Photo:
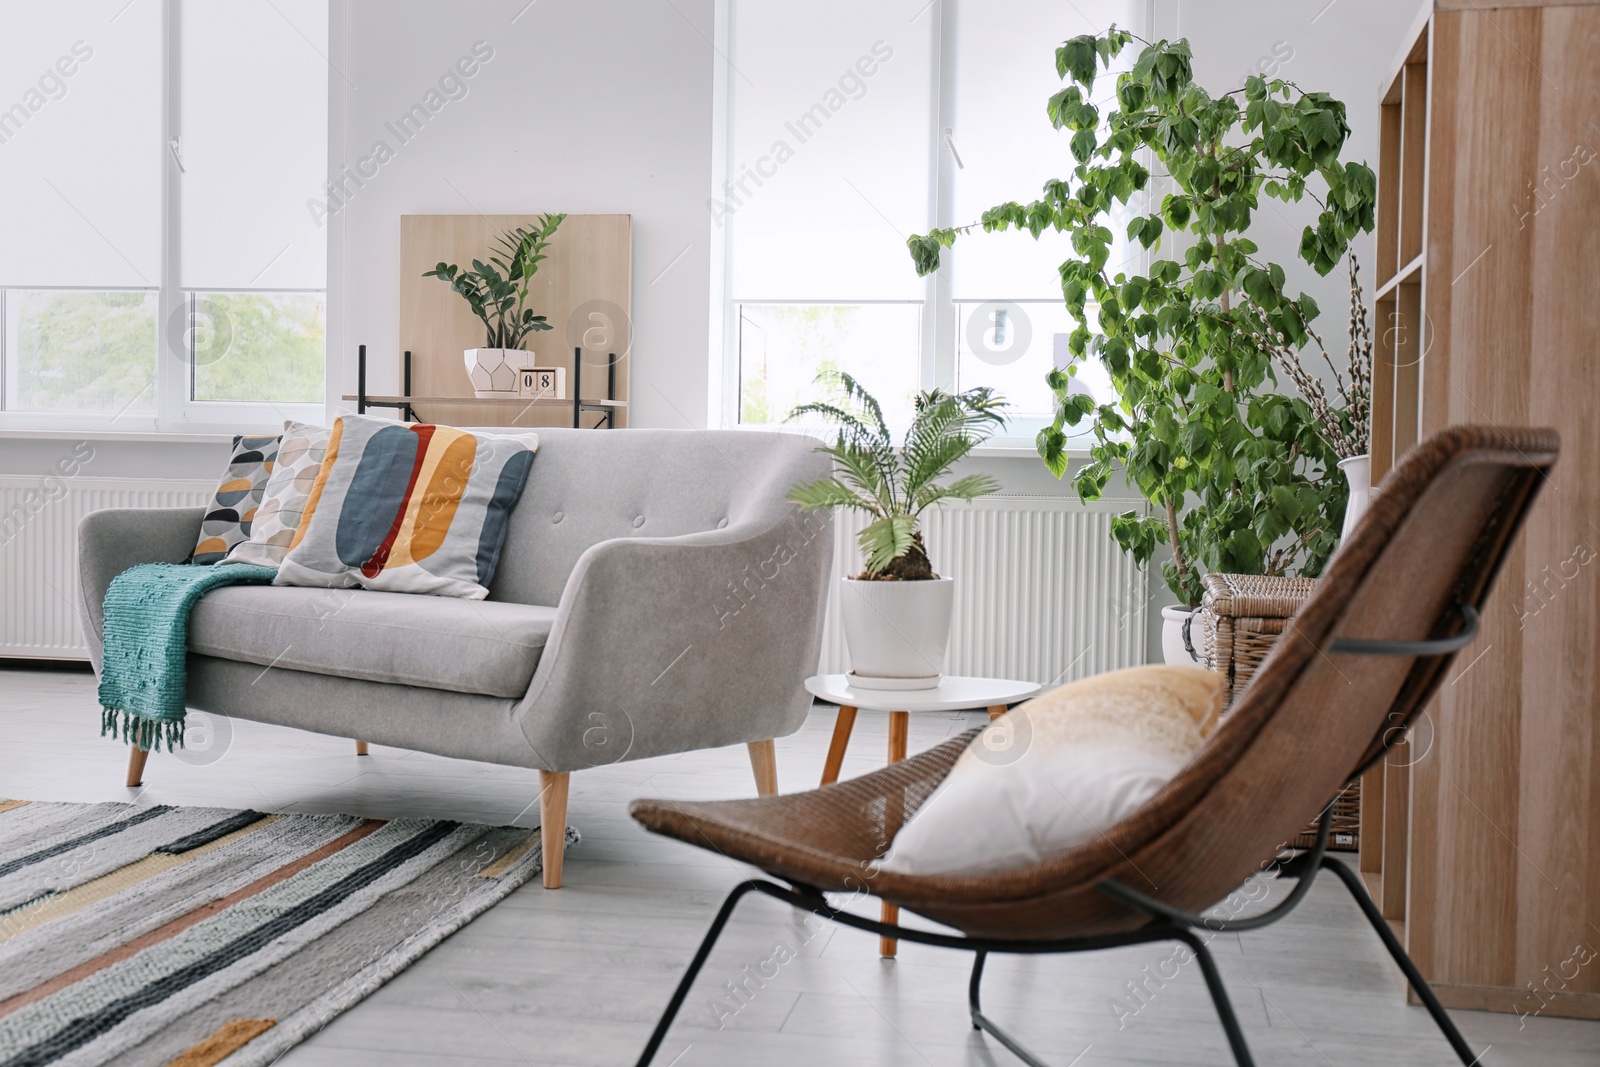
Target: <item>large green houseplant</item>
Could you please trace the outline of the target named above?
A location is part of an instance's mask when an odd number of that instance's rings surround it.
[[[815,414],[840,427],[835,440],[818,448],[834,458],[834,475],[792,487],[787,497],[805,510],[836,508],[864,512],[869,520],[858,536],[866,567],[857,577],[844,579],[840,608],[856,684],[871,688],[929,688],[939,683],[950,630],[954,580],[934,573],[920,526],[927,510],[950,500],[970,501],[1001,489],[996,479],[980,472],[941,482],[949,470],[1005,423],[1005,402],[987,387],[954,394],[935,389],[916,396],[913,420],[898,448],[877,401],[850,374],[826,371],[818,380],[834,388],[833,399],[796,406],[789,419]]]
[[[442,261],[421,276],[442,279],[464,300],[485,328],[485,347],[464,350],[464,362],[478,397],[517,396],[515,371],[532,367],[532,356],[522,348],[531,334],[552,329],[545,315],[536,314],[528,305],[529,290],[556,232],[566,214],[549,214],[538,217],[533,227],[517,226],[496,237],[497,252],[490,254],[487,262],[473,258],[470,271]]]
[[[1038,451],[1058,478],[1068,470],[1067,430],[1089,419],[1092,456],[1073,479],[1082,499],[1094,500],[1120,470],[1152,505],[1151,514],[1124,513],[1112,523],[1115,540],[1143,564],[1164,543],[1173,557],[1164,567],[1166,583],[1186,606],[1200,603],[1202,570],[1316,575],[1336,545],[1346,494],[1333,454],[1305,400],[1274,390],[1273,357],[1260,342],[1263,324],[1293,345],[1303,345],[1319,309],[1308,295],[1287,293],[1283,266],[1264,258],[1247,235],[1263,194],[1291,204],[1310,196],[1321,206],[1315,225],[1306,227],[1297,253],[1321,275],[1337,265],[1355,234],[1372,229],[1376,182],[1369,167],[1339,160],[1349,131],[1342,102],[1282,80],[1250,77],[1242,88],[1214,97],[1194,81],[1188,41],[1143,43],[1131,68],[1117,74],[1113,109],[1103,118],[1091,99],[1100,67],[1109,69],[1136,38],[1114,26],[1104,34],[1068,39],[1056,52],[1057,72],[1070,84],[1048,100],[1047,113],[1055,128],[1069,130],[1076,165],[1069,178],[1048,181],[1037,201],[996,205],[970,225],[912,237],[908,243],[919,274],[933,272],[959,232],[1015,229],[1068,232],[1076,255],[1059,266],[1063,296],[1078,325],[1069,340],[1075,363],[1048,375],[1058,405],[1054,421],[1039,434]],[[1078,362],[1101,359],[1116,389],[1116,402],[1100,404],[1070,387]],[[1110,268],[1114,224],[1152,257],[1143,274]]]

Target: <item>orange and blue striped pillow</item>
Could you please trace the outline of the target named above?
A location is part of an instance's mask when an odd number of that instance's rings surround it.
[[[493,435],[428,424],[407,424],[361,416],[343,416],[334,422],[325,455],[300,522],[274,585],[350,587],[484,599],[500,558],[510,514],[522,491],[537,448],[537,434]]]

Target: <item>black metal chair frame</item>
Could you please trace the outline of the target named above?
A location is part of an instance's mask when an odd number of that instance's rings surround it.
[[[1276,863],[1278,878],[1291,877],[1298,880],[1284,901],[1266,911],[1238,919],[1211,918],[1184,912],[1110,879],[1096,886],[1101,893],[1153,917],[1151,924],[1124,932],[1080,938],[1028,941],[949,935],[874,920],[835,908],[816,887],[752,879],[735,886],[723,903],[638,1060],[638,1067],[649,1066],[738,902],[749,893],[758,892],[849,927],[899,940],[976,953],[967,996],[972,1027],[989,1034],[1030,1067],[1049,1067],[981,1011],[980,985],[988,953],[1031,954],[1074,953],[1162,941],[1180,941],[1195,954],[1238,1067],[1253,1067],[1254,1062],[1217,967],[1198,932],[1242,932],[1263,928],[1282,919],[1302,901],[1319,871],[1330,870],[1343,883],[1464,1065],[1474,1067],[1478,1060],[1364,888],[1359,875],[1325,852],[1332,819],[1332,803],[1322,811],[1315,846]],[[1410,642],[1339,639],[1329,647],[1333,653],[1424,658],[1449,655],[1470,643],[1477,633],[1478,614],[1470,605],[1460,605],[1461,629],[1449,638]]]

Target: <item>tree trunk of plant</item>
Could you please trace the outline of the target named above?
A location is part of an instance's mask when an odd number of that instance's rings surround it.
[[[1181,546],[1177,513],[1175,504],[1169,495],[1166,501],[1166,513],[1169,541],[1169,545],[1174,556],[1175,564],[1180,583],[1186,586],[1188,577],[1188,569]]]
[[[1224,369],[1224,389],[1231,397],[1235,392],[1232,368]],[[1231,310],[1231,290],[1225,287],[1221,297],[1220,304],[1223,314],[1227,315]],[[1219,260],[1222,249],[1225,247],[1225,243],[1219,241],[1216,246]]]
[[[877,573],[865,572],[857,576],[857,580],[932,580],[938,578],[926,553],[921,533],[917,532],[913,536],[911,547]]]

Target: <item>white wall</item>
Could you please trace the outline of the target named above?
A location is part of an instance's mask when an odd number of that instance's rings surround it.
[[[398,389],[398,218],[403,213],[520,212],[626,212],[634,216],[634,426],[707,426],[711,228],[705,201],[712,184],[713,1],[528,0],[336,0],[331,38],[332,80],[331,165],[356,164],[381,138],[395,154],[330,217],[329,398],[354,389],[356,344],[369,345],[373,391]],[[1235,87],[1264,60],[1276,63],[1275,73],[1346,101],[1353,133],[1345,157],[1376,163],[1378,86],[1419,6],[1410,0],[1382,5],[1366,0],[1150,0],[1152,34],[1192,41],[1199,80],[1215,93]],[[1344,345],[1346,292],[1342,271],[1320,279],[1296,257],[1300,231],[1315,215],[1315,206],[1264,201],[1253,237],[1325,311],[1319,326],[1336,354]],[[384,126],[424,96],[446,69],[481,40],[494,54],[466,84],[466,97],[446,103],[418,136],[402,146]],[[1370,284],[1373,241],[1365,236],[1356,243]]]
[[[1153,0],[1152,39],[1188,37],[1192,47],[1196,79],[1213,95],[1242,87],[1245,73],[1259,73],[1266,63],[1271,74],[1296,83],[1304,90],[1326,92],[1345,103],[1351,132],[1342,159],[1364,162],[1377,171],[1379,99],[1390,67],[1422,6],[1419,0],[1190,0]],[[1304,226],[1314,223],[1318,208],[1310,198],[1294,206],[1263,196],[1251,233],[1263,256],[1285,266],[1291,291],[1307,291],[1323,310],[1316,327],[1341,368],[1348,323],[1348,280],[1343,266],[1321,279],[1297,254]],[[1374,238],[1363,234],[1355,242],[1370,315],[1374,273]]]
[[[330,219],[329,398],[355,390],[357,344],[369,345],[369,391],[398,392],[399,216],[410,213],[629,213],[634,219],[632,425],[652,427],[705,426],[707,397],[712,97],[712,0],[472,0],[344,0],[335,4],[331,40],[330,170],[358,163],[382,139],[394,152]],[[466,95],[443,103],[422,130],[403,145],[386,126],[438,85],[440,76],[481,41],[493,54],[465,83]]]

